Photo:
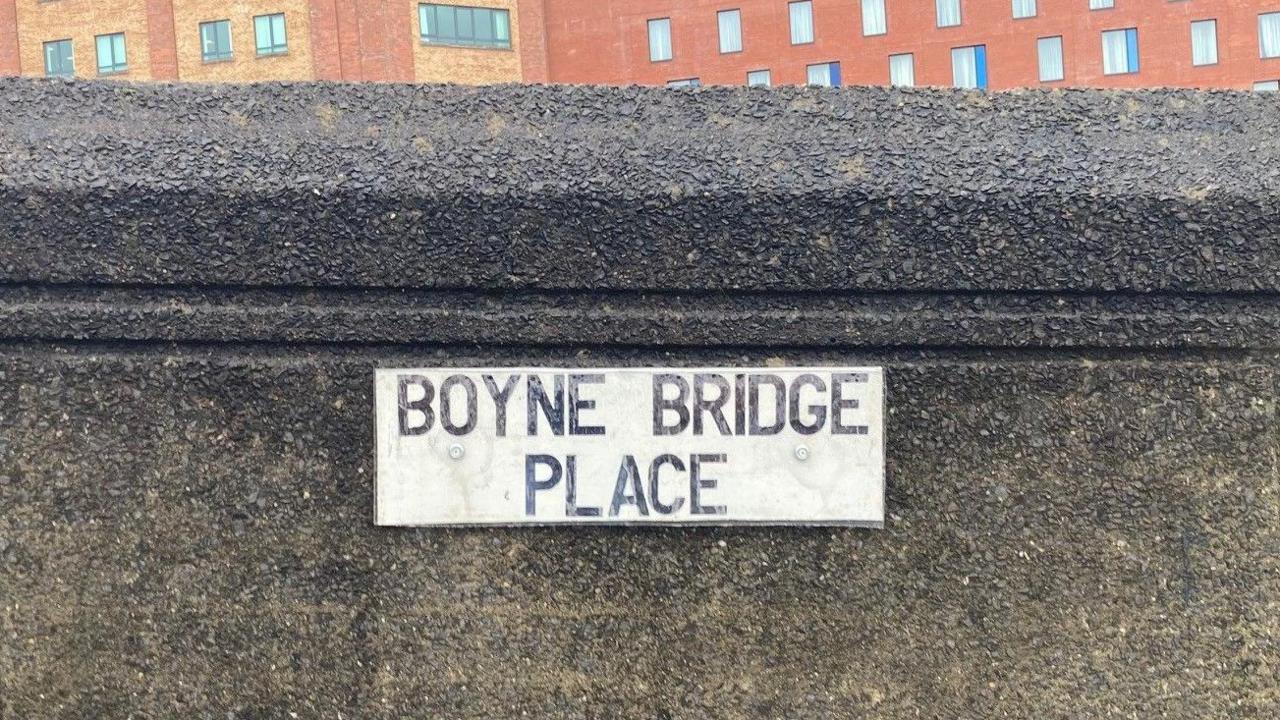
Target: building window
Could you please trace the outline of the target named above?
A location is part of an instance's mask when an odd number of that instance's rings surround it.
[[[984,45],[952,48],[953,83],[956,88],[986,89],[988,85],[986,51]]]
[[[648,20],[649,55],[651,62],[658,62],[671,60],[673,56],[671,32],[671,22],[669,18]]]
[[[790,28],[791,44],[805,44],[814,42],[814,29],[812,7],[812,1],[806,0],[802,2],[789,2]]]
[[[1114,0],[1089,0],[1089,6],[1090,10],[1110,9],[1114,7]]]
[[[285,16],[283,13],[267,15],[254,17],[256,48],[257,54],[261,56],[286,53],[288,51]]]
[[[433,4],[419,4],[420,38],[422,43],[490,48],[507,49],[511,47],[509,11],[501,9]]]
[[[116,33],[112,34],[95,36],[98,74],[103,75],[121,73],[126,71],[128,67],[127,63],[124,33]]]
[[[766,87],[771,86],[771,73],[769,69],[748,72],[747,77],[747,85],[752,87],[757,86],[761,86]]]
[[[1280,12],[1259,15],[1259,39],[1260,53],[1262,58],[1280,57]]]
[[[1012,13],[1014,19],[1031,18],[1037,16],[1037,7],[1036,0],[1012,0]]]
[[[961,25],[961,11],[960,0],[935,0],[936,12],[936,23],[937,27],[949,27]]]
[[[232,55],[230,20],[221,20],[210,22],[201,23],[199,27],[203,61],[207,62],[231,59]]]
[[[688,87],[700,87],[701,83],[699,78],[688,78],[686,79],[671,80],[666,83],[667,87],[677,88]]]
[[[1218,64],[1218,52],[1216,34],[1216,19],[1191,22],[1192,63],[1197,66]]]
[[[864,36],[882,35],[887,33],[887,22],[885,0],[862,0],[861,4],[862,14],[862,28]]]
[[[719,45],[720,53],[733,53],[742,51],[741,14],[737,9],[717,12],[719,31]]]
[[[1135,73],[1139,72],[1139,63],[1137,29],[1133,28],[1107,31],[1102,32],[1103,46],[1103,69],[1105,75]]]
[[[1063,81],[1065,75],[1062,40],[1061,36],[1038,38],[1037,45],[1039,76],[1041,82]]]
[[[839,87],[841,83],[840,63],[836,62],[815,64],[807,66],[807,84],[812,86],[835,87]]]
[[[1280,92],[1280,80],[1273,80],[1269,81],[1261,81],[1254,83],[1253,88],[1254,91],[1263,92]]]
[[[43,44],[46,76],[53,77],[69,77],[74,75],[74,68],[73,45],[70,39],[42,43]]]
[[[914,86],[914,56],[910,53],[889,55],[889,66],[890,82],[891,86],[908,87]]]

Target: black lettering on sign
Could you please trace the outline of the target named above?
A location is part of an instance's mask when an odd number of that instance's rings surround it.
[[[538,413],[540,409],[548,424],[553,435],[564,436],[564,374],[555,374],[554,379],[554,401],[548,397],[541,378],[536,375],[529,375],[527,381],[527,432],[530,437],[538,435]]]
[[[526,455],[525,470],[525,483],[526,487],[525,500],[525,510],[527,516],[536,516],[536,492],[553,488],[560,482],[562,475],[562,468],[559,462],[554,456],[542,454]],[[537,480],[537,469],[540,465],[549,467],[551,471],[549,477],[543,480]]]
[[[786,384],[781,378],[772,374],[752,374],[749,378],[749,403],[750,435],[775,435],[781,431],[785,423],[786,397]],[[774,408],[775,414],[774,421],[768,425],[762,425],[759,418],[760,410],[760,388],[761,384],[770,386],[774,391]]]
[[[717,488],[717,479],[703,477],[701,473],[703,463],[724,463],[727,459],[726,454],[693,454],[690,460],[690,513],[694,515],[722,515],[727,513],[726,506],[722,505],[705,506],[701,504],[701,491]]]
[[[710,414],[721,435],[732,435],[730,428],[722,410],[729,400],[731,395],[729,383],[725,378],[717,374],[698,373],[694,375],[692,431],[695,436],[703,435],[703,414]],[[707,398],[705,389],[708,384],[717,388],[712,398]]]
[[[495,429],[498,437],[505,437],[506,433],[507,405],[510,398],[518,383],[519,375],[513,374],[508,376],[503,388],[499,390],[493,376],[486,373],[483,377],[483,382],[494,401],[495,411]]]
[[[793,380],[790,387],[789,402],[790,426],[798,433],[804,435],[814,434],[821,430],[826,421],[827,409],[825,405],[811,405],[807,407],[813,418],[813,423],[805,424],[800,417],[800,388],[807,385],[822,393],[826,392],[826,384],[822,379],[812,374],[801,374]]]
[[[565,471],[566,493],[566,517],[597,517],[601,515],[601,509],[597,507],[578,507],[577,502],[577,485],[576,456],[569,454],[566,458]]]
[[[419,375],[399,375],[398,380],[398,402],[399,428],[401,436],[415,436],[422,435],[428,432],[433,424],[434,414],[429,405],[434,398],[434,387],[427,377]],[[426,421],[419,425],[409,425],[410,411],[417,411],[423,413]],[[417,400],[408,400],[409,388],[414,386],[419,387],[423,390],[423,397]]]
[[[467,375],[451,375],[442,382],[440,389],[440,420],[442,428],[454,436],[464,435],[470,432],[475,428],[477,421],[477,393],[475,384]],[[460,385],[463,389],[465,396],[465,421],[462,425],[458,425],[453,422],[453,395],[452,390]]]
[[[681,375],[657,373],[652,376],[652,402],[653,424],[652,435],[657,436],[676,435],[682,433],[689,424],[690,416],[688,407],[689,389],[688,383]],[[668,410],[677,413],[678,421],[676,425],[667,425],[665,421]],[[670,385],[677,388],[678,396],[671,399],[666,398],[665,388]]]
[[[633,455],[625,455],[619,470],[609,511],[609,517],[617,517],[622,505],[634,505],[641,516],[648,516],[648,510],[638,468]]]
[[[746,387],[746,374],[736,374],[734,383],[735,409],[735,416],[734,435],[741,436],[746,433],[746,427],[745,423],[746,413],[746,400],[747,396]]]
[[[569,413],[569,434],[575,436],[579,435],[590,436],[606,434],[604,426],[580,425],[580,412],[595,409],[597,401],[580,398],[580,386],[590,384],[600,384],[605,382],[605,375],[596,373],[589,374],[570,374],[568,381]]]
[[[650,465],[648,480],[649,496],[649,503],[658,514],[670,515],[679,511],[685,505],[685,498],[677,495],[670,505],[662,502],[659,496],[660,470],[664,464],[669,464],[679,472],[684,472],[686,468],[684,463],[679,457],[669,454],[662,454],[655,458]]]
[[[857,409],[859,405],[857,398],[844,398],[844,384],[850,382],[866,382],[868,376],[864,373],[832,373],[831,402],[831,434],[867,434],[867,425],[845,425],[843,418],[843,411]]]

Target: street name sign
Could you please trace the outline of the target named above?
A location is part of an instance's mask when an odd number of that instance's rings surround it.
[[[884,512],[884,378],[882,368],[811,367],[807,368],[600,368],[378,369],[375,374],[377,477],[375,523],[396,526],[563,524],[742,524],[883,526]]]

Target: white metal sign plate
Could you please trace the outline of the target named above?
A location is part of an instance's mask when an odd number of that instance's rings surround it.
[[[884,380],[882,368],[608,368],[379,369],[375,376],[377,472],[376,521],[379,525],[668,524],[883,525],[884,510]]]

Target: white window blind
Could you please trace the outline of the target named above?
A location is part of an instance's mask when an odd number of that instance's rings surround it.
[[[1037,9],[1036,0],[1012,0],[1012,7],[1013,17],[1017,19],[1035,17],[1037,14]]]
[[[1192,60],[1193,65],[1212,65],[1218,63],[1218,51],[1216,35],[1216,19],[1191,22]]]
[[[1037,43],[1039,80],[1043,82],[1059,81],[1064,79],[1065,75],[1064,70],[1062,36],[1038,38]]]
[[[793,2],[789,4],[791,41],[792,45],[810,43],[814,41],[814,30],[812,4],[809,0],[801,2]]]
[[[881,35],[887,33],[887,22],[885,0],[862,0],[861,4],[862,12],[862,27],[864,36]]]
[[[976,88],[978,84],[977,64],[974,47],[964,47],[952,49],[953,79],[953,85],[958,88]]]
[[[960,0],[935,0],[936,10],[936,23],[937,27],[944,27],[957,26],[961,24],[961,13]]]
[[[1093,10],[1106,9],[1114,7],[1114,0],[1090,0],[1089,5],[1090,9]]]
[[[915,85],[914,72],[914,56],[910,53],[889,56],[890,84],[894,86],[910,87]]]
[[[1259,15],[1259,43],[1261,57],[1265,58],[1280,57],[1280,12]]]
[[[719,47],[721,53],[730,53],[742,51],[741,15],[739,10],[722,11],[717,14],[719,26]]]
[[[771,71],[766,69],[748,72],[747,77],[747,86],[762,86],[767,87],[771,85]]]
[[[650,60],[654,62],[672,60],[671,22],[669,18],[648,20],[648,32]]]

